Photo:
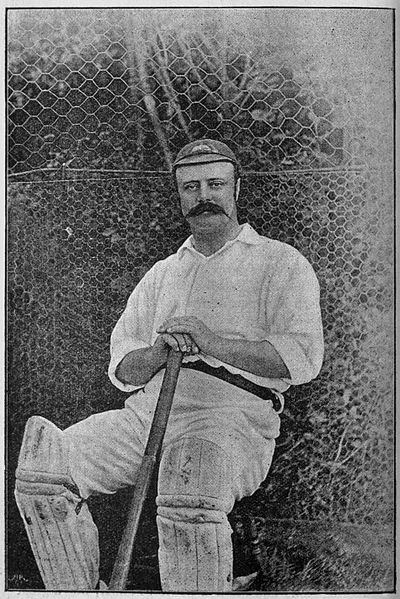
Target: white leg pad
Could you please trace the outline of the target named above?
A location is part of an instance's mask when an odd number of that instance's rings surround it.
[[[231,530],[226,514],[233,508],[234,498],[230,490],[232,481],[228,457],[217,445],[201,439],[186,438],[166,449],[160,464],[157,525],[159,536],[159,561],[162,590],[166,592],[228,592],[232,590],[232,553]]]
[[[157,521],[159,536],[159,555],[160,575],[163,592],[227,592],[232,590],[232,553],[231,530],[226,515],[222,512],[211,512],[211,510],[193,509],[172,509],[159,507]]]
[[[15,496],[37,564],[47,590],[95,590],[98,580],[99,555],[97,530],[86,504],[82,503],[74,484],[68,473],[68,457],[62,431],[50,422],[41,417],[34,416],[28,420],[20,453],[16,477]]]

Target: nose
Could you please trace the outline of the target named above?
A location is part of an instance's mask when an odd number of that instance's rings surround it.
[[[204,202],[210,199],[209,194],[209,188],[207,184],[207,182],[201,182],[200,184],[198,197],[199,201],[203,201]]]

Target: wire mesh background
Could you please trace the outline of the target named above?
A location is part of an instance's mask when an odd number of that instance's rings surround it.
[[[303,10],[32,10],[8,11],[8,128],[10,177],[8,207],[8,449],[10,491],[24,424],[29,415],[41,414],[63,428],[92,413],[121,406],[125,398],[107,379],[109,335],[133,287],[154,262],[174,251],[189,233],[180,215],[178,196],[167,172],[173,156],[184,142],[205,136],[225,140],[240,157],[244,174],[238,215],[263,234],[293,244],[311,261],[319,277],[327,351],[321,376],[310,384],[289,390],[275,462],[257,497],[268,514],[275,517],[365,523],[393,521],[392,253],[391,11]],[[19,519],[10,500],[10,529],[17,552]]]

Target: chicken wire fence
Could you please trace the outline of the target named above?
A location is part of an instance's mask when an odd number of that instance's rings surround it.
[[[270,474],[256,495],[271,517],[321,519],[360,523],[384,523],[392,521],[392,216],[391,145],[389,75],[391,23],[386,11],[312,11],[312,20],[305,11],[93,10],[15,10],[8,13],[8,127],[9,155],[8,236],[8,428],[10,490],[25,421],[31,414],[41,414],[63,428],[91,413],[122,406],[125,396],[106,379],[109,335],[134,285],[155,261],[174,251],[189,233],[179,213],[179,200],[167,171],[178,148],[187,141],[205,136],[226,141],[238,155],[244,170],[238,216],[261,233],[292,244],[311,261],[319,278],[326,345],[324,368],[316,381],[288,391],[276,457]],[[367,40],[370,60],[364,59]]]
[[[390,14],[384,11],[274,11],[96,10],[62,10],[12,10],[9,14],[9,164],[13,172],[67,165],[77,168],[164,170],[169,166],[173,155],[187,140],[210,136],[227,141],[238,154],[244,168],[254,170],[348,167],[380,162],[390,156],[391,146],[387,120],[390,113]]]

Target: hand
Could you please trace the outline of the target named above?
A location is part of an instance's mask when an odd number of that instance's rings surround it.
[[[190,343],[195,345],[197,349],[205,353],[210,353],[218,338],[201,320],[194,316],[183,316],[181,317],[174,317],[166,320],[157,332],[164,335],[173,335],[176,339],[178,335],[182,335],[186,340],[189,335]]]
[[[161,333],[157,338],[153,346],[156,352],[160,352],[166,356],[169,347],[178,352],[179,351],[187,355],[195,355],[199,353],[199,349],[195,342],[191,339],[189,335],[176,333],[175,335],[165,333]]]

